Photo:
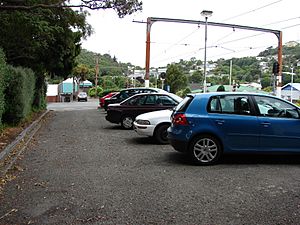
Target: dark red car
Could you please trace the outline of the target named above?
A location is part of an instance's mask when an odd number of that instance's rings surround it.
[[[112,123],[121,124],[122,127],[126,129],[132,129],[133,125],[133,122],[138,115],[148,112],[167,109],[173,108],[175,106],[182,100],[182,98],[172,93],[165,92],[163,93],[148,93],[138,94],[131,97],[127,99],[120,103],[109,104],[107,111],[106,120]]]
[[[120,92],[112,92],[100,98],[99,99],[99,107],[103,108],[105,103],[105,99],[108,98],[109,98],[119,93]]]

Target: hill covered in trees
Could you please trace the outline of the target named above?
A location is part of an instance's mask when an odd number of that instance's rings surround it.
[[[247,57],[227,59],[222,58],[215,61],[209,61],[208,63],[210,68],[208,72],[207,82],[213,84],[229,84],[229,78],[230,66],[232,62],[232,79],[240,83],[255,82],[260,82],[264,88],[272,85],[272,67],[277,57],[277,48],[269,47],[267,49],[259,53],[257,57]],[[108,54],[102,55],[98,54],[99,64],[99,77],[108,76],[125,76],[132,73],[131,69],[143,69],[128,63],[118,62],[116,57]],[[74,70],[74,74],[78,77],[82,77],[82,79],[88,79],[94,82],[95,76],[96,60],[97,56],[96,53],[83,49],[76,59],[77,65]],[[179,62],[173,63],[180,68],[182,72],[188,79],[188,83],[203,83],[203,62],[193,57],[189,60],[180,60]],[[295,73],[299,75],[300,68],[297,68],[297,62],[300,61],[300,44],[296,42],[293,42],[283,46],[283,72],[291,72],[291,68],[293,67]],[[283,84],[289,83],[292,75],[283,73]],[[294,82],[300,82],[300,76],[294,76]],[[166,65],[167,67],[171,65]]]

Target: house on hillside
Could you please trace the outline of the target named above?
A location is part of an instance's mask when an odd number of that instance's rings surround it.
[[[291,100],[291,96],[293,101],[296,101],[300,99],[300,83],[289,83],[285,85],[281,88],[281,97],[287,100]]]

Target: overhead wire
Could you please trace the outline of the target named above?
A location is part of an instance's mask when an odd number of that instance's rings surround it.
[[[284,0],[278,0],[274,2],[272,2],[270,3],[257,8],[251,10],[237,15],[235,16],[230,17],[224,20],[223,21],[223,22],[233,19],[246,15],[250,13],[253,13],[254,12],[270,6],[278,3]]]
[[[221,43],[218,45],[216,45],[208,46],[207,49],[212,48],[221,48],[231,52],[215,55],[210,57],[210,58],[214,58],[220,56],[228,55],[233,53],[234,52],[236,54],[247,51],[256,49],[270,47],[265,45],[264,46],[256,47],[245,47],[245,50],[237,51],[227,48],[223,46],[222,45],[243,40],[248,39],[262,35],[264,35],[267,33],[260,33],[255,35],[247,36],[243,37],[228,41]],[[200,51],[204,50],[204,48],[198,48],[195,50],[191,51],[178,55],[174,56],[170,58],[170,57],[160,60],[153,61],[156,62],[163,62],[171,59],[178,58],[183,56],[187,56],[186,57],[194,55]],[[296,24],[281,28],[281,30],[283,30],[291,28],[298,26],[300,26],[300,24]]]
[[[200,27],[198,25],[198,28],[194,30],[190,33],[181,39],[172,44],[168,47],[165,49],[160,53],[156,56],[153,57],[158,57],[163,54],[167,51],[171,49],[173,47],[177,45],[181,42],[189,37],[199,30]],[[188,44],[184,44],[185,46]]]
[[[261,33],[259,34],[251,35],[228,41],[227,41],[213,47],[217,47],[224,48],[222,49],[233,51],[230,53],[221,54],[221,55],[225,55],[230,54],[233,52],[239,53],[244,51],[248,51],[250,49],[255,49],[262,48],[262,47],[258,47],[252,48],[254,47],[248,47],[247,50],[239,51],[237,51],[231,50],[223,46],[218,46],[234,42],[252,38],[255,37],[265,34],[266,33]],[[278,0],[254,9],[235,16],[228,18],[223,21],[225,21],[239,17],[262,9],[278,3],[284,0]],[[177,45],[182,45],[186,46],[191,44],[178,44],[190,36],[194,33],[199,30],[199,26],[198,29],[194,31],[190,34],[171,45],[166,49],[163,51],[165,52],[173,47]],[[300,17],[295,17],[287,19],[279,21],[278,21],[263,25],[261,26],[267,26],[281,23],[286,22],[297,19],[300,19]],[[175,56],[170,59],[177,58],[181,56],[193,53],[195,54],[196,53],[203,49],[204,48],[199,48],[199,49],[191,51],[187,53],[182,54]],[[235,29],[234,31],[217,40],[216,43],[220,42],[220,41],[225,39],[235,33]],[[300,24],[296,24],[289,26],[280,29],[283,30],[294,27],[299,26]],[[156,58],[163,54],[161,54],[156,56],[154,57]],[[162,60],[166,62],[167,59]],[[263,47],[268,47],[269,46],[265,46]]]

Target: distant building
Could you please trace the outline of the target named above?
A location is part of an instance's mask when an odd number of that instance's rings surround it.
[[[285,46],[288,47],[297,47],[295,46],[299,45],[299,43],[295,41],[290,41],[286,43]]]
[[[58,84],[49,84],[47,85],[47,89],[46,98],[47,102],[57,102],[59,101],[58,94]]]
[[[257,90],[261,90],[262,89],[262,85],[258,83],[252,82],[251,83],[241,84],[239,85],[241,86],[255,88]]]
[[[291,100],[291,96],[293,101],[296,101],[300,99],[300,83],[292,83],[294,84],[289,83],[285,85],[281,88],[281,97],[287,100]]]
[[[67,102],[71,101],[71,97],[73,96],[73,91],[75,96],[78,92],[79,86],[76,81],[76,80],[72,78],[69,78],[65,80],[58,85],[58,89],[59,101],[62,102]]]

